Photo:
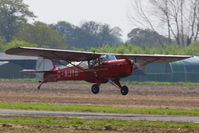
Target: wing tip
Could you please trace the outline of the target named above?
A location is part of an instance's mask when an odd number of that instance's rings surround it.
[[[7,50],[4,52],[7,54],[12,54],[13,48],[11,48]]]
[[[24,48],[19,46],[18,47],[12,48],[9,49],[4,52],[9,55],[13,55],[17,53],[17,50],[22,49],[20,48]]]

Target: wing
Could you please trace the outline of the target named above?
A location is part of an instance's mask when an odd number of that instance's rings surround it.
[[[161,63],[172,62],[185,59],[193,57],[191,56],[172,55],[158,55],[142,54],[117,54],[115,55],[117,59],[129,59],[133,60],[137,63],[147,63],[145,64],[152,63]]]
[[[15,48],[7,49],[6,54],[15,55],[31,56],[42,57],[48,59],[54,59],[70,61],[85,61],[98,58],[99,57],[104,54],[100,53],[85,52],[68,50],[53,49],[39,48],[22,47],[19,47]],[[147,63],[158,62],[156,63],[165,62],[171,62],[186,59],[191,57],[193,56],[189,56],[171,55],[157,55],[139,54],[115,54],[116,58],[119,59],[129,59],[133,60],[137,63]]]
[[[79,51],[65,50],[54,49],[38,48],[22,47],[19,47],[15,48],[7,49],[6,54],[15,55],[31,56],[42,57],[48,59],[54,59],[70,61],[85,61],[97,58],[103,54],[98,54],[90,52],[83,52]]]

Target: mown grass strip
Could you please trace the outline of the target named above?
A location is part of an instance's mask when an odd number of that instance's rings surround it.
[[[27,117],[20,117],[12,118],[12,119],[4,117],[0,117],[0,123],[18,124],[33,125],[57,125],[62,126],[71,125],[75,125],[94,126],[104,126],[108,125],[113,126],[122,126],[141,127],[177,127],[194,128],[198,128],[199,126],[199,124],[195,123],[176,122],[168,122],[154,121],[140,120],[136,121],[130,120],[109,119],[94,119],[90,118],[90,119],[81,118],[77,118],[59,117],[31,117],[25,116]]]
[[[199,116],[199,110],[192,110],[178,109],[160,108],[154,109],[136,108],[117,107],[103,106],[85,105],[62,105],[52,104],[34,103],[13,103],[4,102],[0,103],[0,108],[5,109],[15,109],[34,110],[39,110],[58,111],[63,111],[82,112],[92,112],[105,113],[109,113],[128,114],[149,114],[166,115],[178,115],[195,116]]]

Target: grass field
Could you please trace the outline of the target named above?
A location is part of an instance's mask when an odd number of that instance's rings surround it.
[[[60,117],[49,117],[51,116],[45,117],[31,117],[27,116],[21,117],[14,117],[11,119],[9,119],[9,117],[0,116],[0,123],[20,124],[33,125],[55,125],[59,126],[70,125],[75,125],[94,126],[105,126],[107,125],[115,127],[116,126],[122,126],[141,127],[177,127],[194,128],[198,128],[199,126],[199,124],[195,123],[176,122],[168,122],[154,121],[140,120],[136,121],[130,120],[110,119],[107,118],[103,119],[97,118],[99,119],[94,118],[96,119],[89,118],[91,119],[83,118],[78,118]]]
[[[69,132],[144,132],[152,132],[150,131],[157,132],[163,131],[165,132],[169,131],[170,132],[193,132],[198,131],[199,127],[199,124],[194,123],[174,122],[149,121],[145,120],[135,121],[128,120],[108,119],[91,119],[79,118],[57,117],[30,117],[26,116],[22,117],[12,117],[12,119],[10,119],[10,117],[1,116],[0,119],[0,132],[7,132],[12,133],[18,132],[22,133],[29,132],[43,132],[41,133],[58,132],[62,133]]]
[[[26,103],[11,103],[4,102],[0,103],[0,108],[5,109],[16,109],[35,110],[40,110],[59,111],[63,111],[82,112],[92,112],[107,113],[111,113],[130,114],[147,114],[166,115],[178,115],[195,116],[199,116],[199,110],[194,110],[176,109],[163,108],[153,109],[135,108],[118,107],[102,106],[84,105],[63,105],[51,104],[33,103],[32,104]]]

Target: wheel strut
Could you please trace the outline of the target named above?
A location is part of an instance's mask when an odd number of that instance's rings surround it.
[[[43,84],[47,82],[43,81],[41,82],[40,82],[39,86],[37,88],[39,91],[42,85]]]

